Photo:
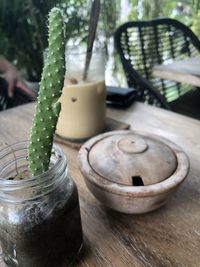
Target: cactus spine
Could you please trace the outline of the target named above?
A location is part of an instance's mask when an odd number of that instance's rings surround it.
[[[65,71],[65,63],[64,54],[65,50],[64,39],[64,34],[63,21],[60,9],[58,8],[54,8],[50,11],[49,18],[49,40],[48,55],[44,65],[37,102],[36,110],[34,118],[29,142],[28,153],[29,169],[33,175],[38,175],[48,170],[50,160],[53,141],[53,136],[56,129],[56,126],[61,107],[61,105],[58,99],[61,95],[63,86]]]

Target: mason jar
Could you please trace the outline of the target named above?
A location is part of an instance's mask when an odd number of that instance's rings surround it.
[[[49,170],[40,175],[32,177],[28,172],[27,149],[27,142],[20,142],[0,150],[0,240],[2,251],[2,257],[7,266],[32,267],[42,267],[46,266],[51,267],[70,266],[78,254],[82,246],[82,233],[80,213],[77,188],[75,184],[68,174],[67,167],[67,161],[62,151],[58,146],[54,145],[52,151]],[[28,176],[30,178],[23,178]]]
[[[64,86],[60,100],[61,104],[61,112],[59,116],[56,133],[60,136],[72,140],[80,140],[87,139],[101,132],[105,129],[106,109],[105,73],[105,66],[106,58],[104,49],[99,47],[95,48],[93,52],[88,54],[90,58],[90,64],[88,64],[88,68],[86,68],[86,50],[81,47],[75,47],[66,49],[66,73]]]

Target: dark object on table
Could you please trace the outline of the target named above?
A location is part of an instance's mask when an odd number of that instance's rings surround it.
[[[112,106],[118,108],[125,108],[129,106],[136,100],[137,92],[135,89],[130,88],[126,88],[110,86],[106,86],[106,103],[108,106]]]
[[[10,108],[27,103],[34,101],[36,99],[34,99],[30,96],[24,92],[19,88],[16,88],[14,92],[14,95],[11,99],[8,95],[7,86],[7,84],[6,80],[0,77],[0,111]]]
[[[188,92],[192,93],[196,90],[200,90],[188,85],[167,80],[156,78],[152,76],[152,66],[159,64],[169,63],[176,59],[183,59],[200,54],[200,42],[196,35],[186,26],[177,20],[166,18],[159,18],[148,21],[130,21],[120,26],[116,31],[114,37],[116,49],[120,55],[121,60],[125,73],[129,87],[133,87],[137,89],[138,100],[157,106],[176,111],[183,114],[195,117],[196,111],[188,114],[184,109],[180,110],[179,101],[183,96],[186,97]],[[185,105],[191,105],[193,109],[199,109],[191,99],[191,94],[189,99]],[[193,99],[197,98],[195,93],[195,95]],[[173,100],[173,105],[170,104]],[[176,110],[177,105],[179,109]]]

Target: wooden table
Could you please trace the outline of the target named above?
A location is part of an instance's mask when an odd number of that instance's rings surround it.
[[[109,109],[107,114],[111,117],[131,124],[131,128],[145,131],[161,135],[173,141],[182,147],[189,157],[191,165],[190,173],[188,177],[174,196],[165,206],[156,211],[147,214],[139,215],[127,215],[114,212],[102,206],[90,193],[86,187],[82,176],[79,171],[77,159],[78,150],[61,145],[69,160],[69,171],[78,185],[81,212],[84,237],[84,247],[81,256],[75,266],[82,267],[121,267],[125,266],[136,267],[200,267],[200,122],[196,120],[164,110],[138,103],[136,103],[126,110]],[[34,110],[34,104],[29,104],[2,112],[0,112],[0,146],[2,147],[5,142],[11,143],[28,138],[29,133]],[[5,266],[1,262],[0,267]]]
[[[153,69],[153,76],[156,77],[168,80],[172,80],[174,81],[181,82],[193,85],[199,87],[200,87],[200,58],[199,56],[197,57],[192,57],[184,60],[174,61],[173,63],[164,65],[156,65]]]

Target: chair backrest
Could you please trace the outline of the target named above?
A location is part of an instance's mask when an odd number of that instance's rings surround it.
[[[186,26],[180,22],[176,20],[168,18],[160,18],[149,21],[130,21],[120,26],[116,31],[114,35],[115,46],[120,55],[120,56],[127,80],[129,86],[133,86],[138,87],[138,79],[135,79],[135,73],[151,82],[154,88],[159,90],[159,92],[163,95],[167,102],[174,100],[188,91],[191,90],[191,86],[157,78],[152,77],[152,67],[157,64],[165,64],[170,63],[175,59],[183,59],[200,54],[200,42],[196,35]]]

